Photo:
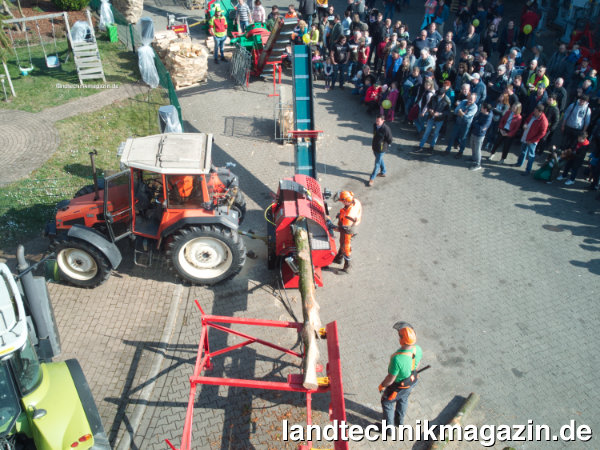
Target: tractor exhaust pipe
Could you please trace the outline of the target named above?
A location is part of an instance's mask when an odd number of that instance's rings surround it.
[[[99,196],[98,181],[96,168],[95,163],[95,157],[97,154],[97,150],[95,149],[91,152],[89,152],[91,163],[93,179],[93,183],[95,196],[94,197],[94,201],[98,200]]]

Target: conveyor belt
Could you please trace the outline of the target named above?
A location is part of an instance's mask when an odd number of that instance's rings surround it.
[[[290,18],[286,19],[282,19],[276,22],[267,42],[264,46],[254,69],[253,75],[258,76],[263,72],[266,62],[270,62],[280,60],[284,53],[286,53],[286,48],[290,43],[294,28],[297,26],[298,20],[297,18]]]
[[[314,121],[314,110],[312,80],[312,57],[309,46],[303,45],[295,45],[292,47],[293,71],[293,89],[295,130],[315,130]],[[307,175],[313,178],[317,179],[316,162],[316,138],[297,139],[295,155],[296,174],[300,174]]]

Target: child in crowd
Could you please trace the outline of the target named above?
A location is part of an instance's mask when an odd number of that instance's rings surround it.
[[[382,102],[382,106],[380,110],[380,114],[385,115],[385,119],[388,123],[394,120],[396,106],[399,96],[399,92],[397,83],[398,82],[394,81],[391,83],[391,87],[388,93],[386,98],[390,103],[391,106],[387,109],[383,107],[383,100]]]
[[[322,76],[323,70],[323,59],[318,48],[314,48],[312,55],[312,58],[313,80],[316,80]]]
[[[375,83],[367,88],[364,100],[364,102],[367,106],[367,113],[372,114],[379,109],[379,103],[381,92],[381,86]]]
[[[333,66],[331,57],[328,57],[325,62],[323,66],[323,72],[325,76],[325,89],[328,90],[331,88],[332,79],[333,73]]]

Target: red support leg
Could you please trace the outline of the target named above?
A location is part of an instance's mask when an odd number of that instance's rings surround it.
[[[319,386],[315,391],[306,390],[302,384],[303,374],[288,374],[287,382],[276,382],[259,380],[209,377],[200,375],[204,370],[212,368],[211,358],[253,343],[261,344],[292,355],[302,357],[299,353],[228,328],[217,323],[241,324],[282,328],[294,328],[301,334],[303,323],[215,316],[206,315],[197,301],[202,317],[202,328],[193,375],[190,378],[190,390],[180,450],[191,450],[194,406],[198,384],[225,386],[229,386],[305,393],[307,409],[307,425],[312,425],[312,393],[321,393],[330,392],[331,397],[330,412],[330,421],[338,420],[338,425],[346,419],[345,403],[343,392],[342,372],[339,345],[339,338],[336,321],[326,325],[328,357],[327,374],[330,381],[328,385]],[[211,354],[208,335],[210,327],[245,338],[243,342],[220,349]],[[348,441],[338,441],[334,443],[335,450],[348,450]],[[312,441],[307,439],[307,445],[300,448],[312,449]],[[170,441],[165,441],[172,450],[178,450]],[[274,81],[277,69],[281,74],[281,67],[274,67]]]

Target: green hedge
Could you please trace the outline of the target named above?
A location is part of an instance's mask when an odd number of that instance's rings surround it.
[[[86,7],[89,4],[90,0],[52,0],[54,4],[59,10],[66,11],[79,11]]]

